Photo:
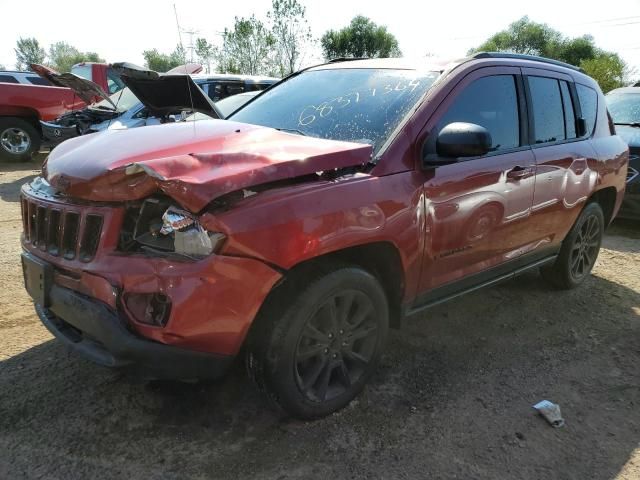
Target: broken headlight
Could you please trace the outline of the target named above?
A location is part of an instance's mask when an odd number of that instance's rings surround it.
[[[218,250],[222,245],[226,237],[221,233],[211,233],[204,229],[190,213],[172,206],[170,206],[164,213],[162,217],[162,226],[159,233],[165,236],[173,235],[174,252],[195,257],[201,257],[206,256]]]
[[[196,217],[190,213],[174,206],[164,199],[151,198],[146,200],[137,208],[131,209],[127,212],[120,240],[120,249],[126,251],[142,251],[159,254],[176,254],[192,258],[201,258],[219,251],[226,238],[224,234],[209,232],[200,225]]]

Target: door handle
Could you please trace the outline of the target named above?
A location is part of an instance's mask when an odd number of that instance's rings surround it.
[[[506,175],[508,180],[519,180],[527,177],[531,175],[531,168],[519,166],[515,166],[515,167],[508,171]]]

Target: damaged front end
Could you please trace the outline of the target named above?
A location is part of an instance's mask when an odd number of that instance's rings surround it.
[[[150,197],[141,202],[134,202],[127,207],[119,239],[118,248],[121,252],[137,253],[144,253],[161,256],[197,260],[218,252],[222,247],[226,238],[224,234],[205,230],[194,215],[173,205],[172,201],[165,197]]]
[[[123,112],[114,110],[89,108],[70,112],[63,115],[52,122],[40,121],[41,128],[43,137],[51,148],[68,139],[87,134],[97,132],[96,125],[112,120],[120,116]]]

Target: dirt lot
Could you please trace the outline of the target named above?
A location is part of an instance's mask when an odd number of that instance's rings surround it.
[[[19,257],[20,212],[18,200],[19,186],[37,173],[38,164],[0,165],[0,478],[55,478],[59,479],[116,478],[281,478],[397,478],[640,479],[640,225],[616,224],[609,230],[593,276],[579,289],[569,292],[552,292],[535,273],[471,295],[410,319],[404,331],[394,333],[378,374],[359,399],[342,412],[312,424],[284,420],[266,408],[238,365],[227,378],[214,384],[195,385],[147,383],[93,365],[75,356],[55,341],[39,323],[22,284]],[[553,430],[530,407],[542,398],[560,403],[567,427]]]

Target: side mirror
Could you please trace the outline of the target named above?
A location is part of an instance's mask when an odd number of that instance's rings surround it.
[[[477,124],[461,122],[455,122],[447,125],[439,132],[436,141],[436,151],[438,156],[450,158],[481,156],[491,151],[492,141],[491,135],[487,129]]]

